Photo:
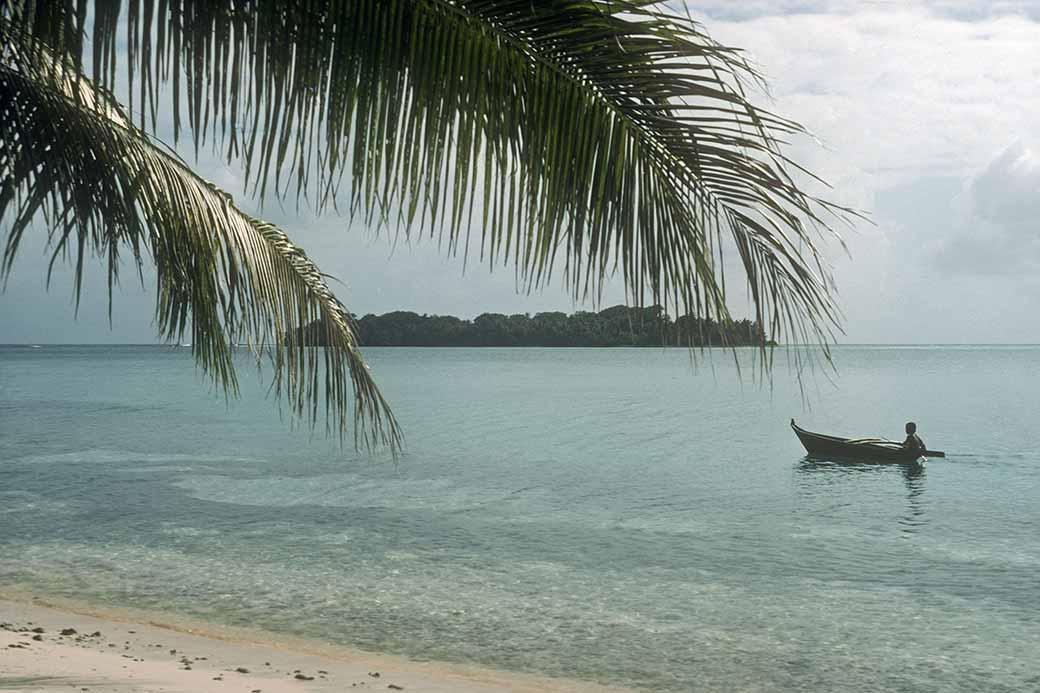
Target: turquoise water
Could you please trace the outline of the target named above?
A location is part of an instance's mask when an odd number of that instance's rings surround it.
[[[450,660],[662,690],[1033,691],[1040,688],[1040,348],[839,348],[836,385],[819,377],[805,409],[797,385],[781,366],[770,389],[737,377],[732,359],[719,352],[693,369],[685,350],[373,349],[366,353],[405,428],[407,452],[399,462],[354,453],[307,431],[291,431],[245,361],[243,398],[227,405],[196,374],[187,350],[158,347],[4,347],[0,349],[0,587],[70,597],[105,605],[148,608],[423,659]],[[949,453],[920,472],[894,467],[807,462],[787,422],[794,415],[805,428],[853,436],[899,436],[905,419],[915,418],[929,447]]]

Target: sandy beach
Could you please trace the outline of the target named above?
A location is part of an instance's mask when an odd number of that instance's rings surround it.
[[[0,599],[0,691],[155,691],[189,693],[206,691],[260,693],[360,690],[476,693],[617,690],[582,682],[534,677],[451,664],[418,662],[290,639],[276,641],[253,632],[216,626],[205,627],[161,620],[153,614],[135,613],[136,620],[89,612],[83,607],[36,600]]]

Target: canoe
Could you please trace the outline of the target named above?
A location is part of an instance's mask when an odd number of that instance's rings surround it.
[[[836,457],[886,463],[913,463],[924,457],[945,457],[943,452],[927,450],[920,456],[904,449],[898,442],[875,439],[852,439],[826,435],[810,432],[799,427],[792,418],[790,425],[810,456]]]

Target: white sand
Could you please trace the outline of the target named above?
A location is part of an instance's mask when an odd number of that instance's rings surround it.
[[[143,612],[99,615],[80,605],[59,604],[60,608],[40,600],[0,600],[0,691],[129,691],[269,693],[323,691],[406,691],[474,693],[617,690],[582,682],[535,677],[442,663],[419,663],[400,658],[330,647],[307,641],[280,638],[242,630],[181,623]],[[62,629],[75,628],[76,634],[61,635]]]

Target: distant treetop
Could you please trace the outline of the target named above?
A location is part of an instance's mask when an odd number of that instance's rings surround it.
[[[673,320],[659,304],[643,308],[616,305],[598,312],[579,311],[569,315],[562,312],[508,315],[497,313],[483,313],[471,321],[452,316],[418,314],[410,311],[396,311],[380,315],[368,314],[356,320],[360,345],[366,346],[527,347],[622,347],[645,346],[760,346],[771,344],[758,322],[747,320],[722,322],[686,315]],[[307,326],[301,330],[303,344],[321,347],[321,331]]]

